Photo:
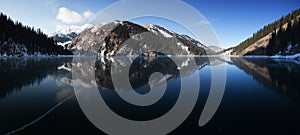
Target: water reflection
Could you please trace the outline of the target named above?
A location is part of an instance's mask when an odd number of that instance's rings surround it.
[[[294,60],[274,59],[266,59],[244,58],[231,58],[231,59],[235,65],[241,69],[246,73],[250,75],[258,82],[262,84],[267,87],[279,92],[280,94],[285,95],[291,99],[293,100],[300,101],[300,85],[298,84],[300,81],[300,65],[299,61]]]
[[[0,83],[1,85],[0,98],[4,98],[8,96],[9,96],[10,93],[20,91],[23,87],[32,86],[36,84],[40,84],[48,75],[60,74],[61,70],[58,69],[58,67],[63,65],[67,63],[67,62],[71,62],[72,58],[39,58],[6,58],[4,59],[0,59]]]
[[[104,88],[115,89],[112,82],[112,75],[119,76],[124,72],[126,73],[126,67],[130,67],[129,70],[129,74],[123,74],[128,76],[132,88],[136,89],[140,87],[146,87],[144,88],[150,87],[148,83],[149,81],[150,75],[154,73],[154,72],[158,72],[164,75],[166,80],[169,81],[173,80],[181,76],[187,76],[191,74],[209,64],[209,61],[207,57],[171,57],[173,58],[165,57],[137,57],[135,60],[130,57],[112,57],[110,58],[105,58],[97,59],[95,66],[96,67],[95,74],[95,78],[98,88],[100,89]],[[150,84],[158,85],[163,83],[162,78],[156,77],[151,80]],[[191,59],[194,59],[197,65],[196,67],[192,68],[188,67],[191,63]],[[124,84],[120,89],[125,90],[131,89]],[[122,82],[121,77],[117,78],[116,82]],[[114,74],[111,74],[111,70],[114,70]],[[111,69],[112,65],[117,68]],[[180,75],[179,70],[183,70]]]
[[[51,108],[60,102],[73,93],[73,90],[70,84],[71,77],[71,73],[66,69],[70,69],[70,63],[72,62],[72,58],[0,58],[0,84],[1,88],[0,93],[0,120],[1,118],[0,127],[0,134],[7,133],[10,131],[17,129],[25,125],[36,124],[34,123],[39,121],[37,119],[45,117],[47,112],[51,112]]]
[[[226,63],[230,65],[234,65],[242,70],[249,75],[255,80],[259,83],[288,97],[293,100],[300,101],[300,87],[297,82],[300,82],[300,62],[296,60],[288,59],[280,59],[258,58],[252,58],[230,57],[194,57],[200,71],[206,65],[214,66]],[[170,76],[169,81],[174,79],[179,78],[175,63],[171,63],[172,60],[168,58],[157,58],[155,59],[139,58],[134,60],[131,69],[131,74],[133,77],[131,82],[137,82],[131,84],[136,88],[140,86],[138,81],[142,81],[141,85],[142,84],[147,84],[148,80],[150,74],[154,72],[169,72]],[[112,59],[113,63],[120,65],[129,65],[120,62],[125,62],[121,59]],[[181,57],[176,58],[180,59],[183,65],[187,64],[190,58]],[[107,60],[107,62],[101,62],[101,59],[96,62],[98,66],[102,66],[108,63],[111,63],[111,60]],[[189,70],[185,73],[185,77],[186,76],[196,71],[194,70]],[[142,74],[142,78],[139,78],[138,74]],[[98,86],[106,86],[100,83],[100,80],[98,84],[101,84]],[[103,72],[100,68],[96,71]],[[96,79],[101,77],[96,75]]]
[[[82,82],[74,81],[79,85],[83,84],[87,86],[91,83],[90,78],[94,78],[99,89],[107,88],[110,89],[114,89],[111,76],[111,67],[113,63],[116,68],[115,70],[120,70],[117,72],[122,72],[122,69],[126,66],[131,65],[128,76],[132,88],[136,89],[142,87],[149,88],[149,83],[148,85],[150,75],[155,72],[160,72],[165,76],[167,81],[170,81],[180,77],[179,73],[179,69],[183,69],[189,65],[190,59],[194,59],[198,66],[194,69],[181,70],[184,71],[182,76],[187,76],[199,69],[199,70],[210,63],[211,66],[225,63],[235,65],[251,76],[258,82],[267,87],[275,90],[282,94],[287,96],[292,99],[299,101],[300,99],[300,94],[298,82],[300,82],[300,65],[299,61],[291,60],[258,59],[252,58],[234,58],[226,59],[219,57],[213,57],[209,58],[205,57],[173,57],[175,58],[163,57],[158,58],[152,57],[139,57],[135,59],[128,57],[120,57],[104,58],[105,57],[95,60],[95,64],[87,65],[82,61],[80,63],[72,62],[72,58],[42,58],[38,59],[34,58],[12,58],[0,59],[0,83],[1,85],[0,98],[4,98],[10,95],[10,93],[19,91],[24,87],[35,85],[38,85],[49,75],[56,79],[58,84],[68,84],[72,83],[70,71],[72,65],[82,72],[91,72],[91,70],[95,70],[95,76],[80,80]],[[152,83],[155,84],[160,84],[161,78],[155,78]],[[177,64],[172,60],[175,59],[179,64]]]
[[[204,98],[199,98],[197,105],[195,110],[202,110],[202,105],[205,103],[211,81],[210,72],[211,67],[226,63],[228,75],[231,80],[227,81],[225,93],[228,92],[231,96],[225,95],[223,101],[228,104],[222,104],[220,111],[208,126],[200,129],[208,128],[209,131],[214,131],[218,127],[223,127],[230,120],[234,121],[234,117],[242,119],[236,123],[229,125],[238,126],[243,124],[252,128],[256,121],[261,122],[262,117],[257,116],[271,116],[269,114],[250,117],[249,115],[257,113],[271,112],[282,118],[281,122],[285,122],[289,125],[298,125],[296,124],[288,124],[289,120],[298,120],[297,108],[288,108],[289,102],[282,102],[286,104],[280,106],[276,103],[281,103],[283,98],[275,93],[278,93],[296,101],[300,100],[300,88],[298,84],[300,81],[300,70],[298,61],[290,60],[258,59],[210,57],[140,57],[136,58],[126,57],[116,57],[106,58],[102,57],[98,59],[76,58],[82,60],[77,61],[70,58],[14,58],[0,59],[0,82],[1,86],[0,97],[0,128],[0,134],[5,133],[28,123],[45,113],[52,107],[74,92],[70,84],[79,85],[85,88],[96,86],[100,93],[111,108],[118,114],[126,118],[137,120],[150,120],[162,115],[169,111],[173,106],[176,101],[179,94],[180,82],[181,77],[187,77],[193,74],[201,75],[201,91]],[[152,83],[158,85],[164,83],[160,77],[149,79],[151,74],[155,72],[159,72],[164,76],[168,86],[167,90],[161,100],[152,106],[141,108],[121,101],[116,91],[112,82],[112,69],[116,72],[120,72],[129,65],[129,73],[126,75],[129,79],[131,85],[135,91],[141,94],[147,93]],[[70,102],[75,105],[60,112],[56,113],[55,117],[51,116],[51,118],[41,122],[37,122],[35,126],[30,127],[35,134],[45,124],[44,130],[49,127],[62,127],[71,123],[75,125],[77,130],[65,128],[65,132],[75,132],[81,129],[81,127],[93,127],[84,116],[81,120],[87,123],[78,122],[78,118],[83,115],[75,99]],[[194,132],[200,130],[196,123],[200,115],[198,111],[194,111],[189,119],[183,125],[181,129],[185,131],[189,131],[191,127]],[[243,113],[246,115],[228,117],[225,111],[233,108],[238,108],[230,113],[235,114]],[[72,80],[71,70],[74,73],[81,73],[79,79]],[[274,126],[274,122],[266,120],[261,127],[267,125]],[[196,62],[196,68],[188,68],[192,59]],[[74,118],[72,122],[56,118],[67,119],[66,116]],[[123,87],[122,92],[128,92],[129,87]],[[268,108],[263,112],[258,112],[262,108]],[[247,87],[247,91],[241,91],[243,87]],[[60,125],[57,123],[64,121],[66,122]],[[256,95],[266,95],[259,98]],[[263,92],[271,89],[274,91]],[[272,108],[273,103],[277,107]],[[252,87],[257,89],[252,91]],[[63,112],[69,110],[70,113]],[[294,115],[289,114],[294,111]],[[285,117],[290,118],[285,121]],[[247,86],[251,84],[256,86]],[[72,110],[77,107],[76,111]],[[279,110],[281,112],[274,113]],[[250,121],[250,123],[242,123]],[[289,129],[285,127],[282,129]]]

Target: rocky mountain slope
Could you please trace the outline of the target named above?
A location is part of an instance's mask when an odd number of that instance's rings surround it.
[[[211,54],[215,54],[219,51],[215,51],[211,46],[206,46],[201,43],[198,41],[192,38],[187,35],[181,35],[176,33],[172,31],[170,31],[162,27],[157,25],[147,24],[143,27],[154,33],[157,35],[158,34],[162,35],[167,38],[174,38],[178,39],[178,40],[186,45],[193,45],[189,47],[193,48],[195,46],[200,47],[205,49],[206,53],[206,54],[211,55]]]
[[[209,48],[217,53],[219,53],[223,51],[224,51],[224,49],[218,46],[208,46]]]
[[[75,54],[80,55],[95,55],[104,56],[127,55],[156,55],[160,53],[164,53],[170,55],[205,55],[209,52],[214,52],[204,45],[186,35],[180,35],[176,33],[159,26],[150,24],[143,26],[126,21],[115,21],[105,24],[99,24],[88,30],[84,31],[79,35],[73,39],[69,47]]]

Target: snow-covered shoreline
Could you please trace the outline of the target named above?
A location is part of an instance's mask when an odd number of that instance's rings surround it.
[[[279,55],[269,56],[259,55],[261,56],[255,55],[242,56],[234,55],[168,55],[165,57],[232,57],[249,58],[262,58],[279,59],[295,59],[300,60],[300,53],[297,54],[285,56]],[[40,55],[25,55],[21,56],[15,55],[14,56],[0,55],[0,58],[53,58],[70,57],[89,57],[91,56],[77,55],[44,55],[38,54]],[[130,56],[130,55],[127,57],[136,57],[134,56]]]
[[[12,56],[12,55],[7,56],[5,55],[0,55],[0,58],[55,58],[70,57],[74,57],[74,55],[26,55],[22,56],[16,55]]]
[[[251,55],[247,56],[232,56],[235,57],[252,58],[265,58],[280,59],[296,59],[300,60],[300,53],[296,53],[298,54],[290,55],[283,56],[281,55],[267,56],[258,56],[254,55],[250,56]]]

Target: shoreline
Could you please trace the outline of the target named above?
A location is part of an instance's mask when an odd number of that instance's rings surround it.
[[[269,56],[263,55],[249,55],[245,56],[231,55],[174,55],[158,56],[161,57],[229,57],[246,58],[257,58],[274,59],[293,59],[300,60],[300,53],[297,54],[284,56],[280,55]],[[100,57],[98,56],[80,55],[35,55],[17,56],[6,56],[0,55],[0,58],[62,58],[67,57],[65,58],[76,57]],[[125,56],[122,55],[118,56],[99,56],[102,57],[137,57],[135,56],[130,56],[132,55]]]
[[[300,60],[300,53],[299,53],[292,55],[288,55],[284,56],[280,55],[268,56],[263,55],[259,56],[255,55],[243,56],[239,56],[237,57],[250,58],[263,58],[278,59],[295,59]]]

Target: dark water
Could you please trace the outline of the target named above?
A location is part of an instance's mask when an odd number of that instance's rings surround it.
[[[91,77],[96,84],[98,90],[107,105],[118,115],[130,120],[141,121],[152,120],[165,114],[173,108],[180,94],[181,82],[183,78],[193,81],[192,76],[200,76],[200,87],[197,101],[191,113],[181,125],[169,134],[194,134],[215,133],[222,134],[226,133],[243,134],[300,134],[300,62],[293,60],[255,59],[233,58],[207,58],[203,57],[191,58],[176,58],[177,64],[168,57],[162,58],[133,59],[121,58],[103,58],[93,61],[91,65],[85,64],[86,60],[77,61],[71,58],[5,58],[0,59],[0,134],[10,133],[25,134],[73,134],[77,133],[88,134],[99,134],[104,133],[91,123],[81,109],[74,93],[74,85],[89,87]],[[154,72],[158,72],[165,76],[166,86],[165,92],[157,102],[148,106],[140,106],[131,104],[123,100],[117,93],[131,92],[126,84],[121,87],[115,86],[112,80],[112,70],[121,71],[123,66],[130,64],[128,74],[130,85],[134,90],[130,90],[142,95],[151,92],[149,78]],[[222,68],[226,65],[226,84],[223,97],[217,111],[206,125],[199,127],[199,118],[209,95],[211,80],[211,73],[213,68]],[[163,84],[160,77],[153,78],[152,83],[158,86]],[[191,59],[195,60],[196,64],[193,68],[184,68],[190,64]],[[81,79],[75,81],[74,77],[77,73],[81,75]],[[118,81],[125,75],[121,75],[114,78]],[[111,69],[113,64],[116,69]]]

